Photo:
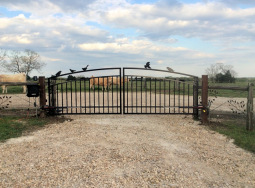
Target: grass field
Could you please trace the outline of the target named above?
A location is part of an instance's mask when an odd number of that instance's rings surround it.
[[[25,131],[30,131],[42,127],[49,122],[45,119],[34,118],[30,117],[30,118],[21,117],[7,116],[3,116],[5,117],[0,117],[0,141],[3,141],[7,139],[21,136]]]
[[[42,128],[49,124],[56,123],[61,123],[67,120],[67,118],[61,117],[56,117],[38,118],[33,116],[28,117],[25,115],[20,115],[19,112],[14,112],[13,110],[12,115],[10,115],[0,116],[0,142],[3,142],[7,140],[7,139],[19,137],[25,134]],[[15,115],[13,114],[18,113]]]
[[[221,134],[226,135],[228,138],[233,139],[234,139],[234,144],[242,148],[252,152],[255,153],[255,131],[247,131],[245,125],[245,121],[241,119],[242,120],[235,119],[231,119],[233,120],[224,120],[223,122],[215,124],[214,123],[212,127],[211,125],[211,129],[220,133]]]
[[[170,92],[171,94],[175,93],[186,94],[192,95],[192,82],[191,80],[184,82],[180,82],[180,84],[176,84],[174,81],[170,81],[166,80],[166,81],[160,80],[162,81],[148,80],[146,83],[146,88],[143,81],[133,79],[133,84],[131,84],[131,80],[128,84],[126,82],[125,90],[127,90],[127,84],[128,86],[128,90],[139,91],[143,91],[150,90],[151,87],[153,92],[161,93],[165,92],[166,94]],[[89,80],[83,80],[71,81],[67,82],[64,80],[57,80],[57,90],[65,92],[76,91],[74,90],[83,92],[84,90],[89,91]],[[213,90],[208,92],[210,97],[215,95],[221,97],[227,97],[236,98],[234,97],[243,98],[247,98],[247,91],[222,90]],[[215,83],[209,82],[209,86],[225,86],[242,87],[244,88],[248,86],[248,83],[255,83],[255,78],[237,78],[236,83]],[[13,94],[22,93],[23,91],[21,86],[8,86],[8,93]],[[95,89],[100,92],[102,91],[102,87],[95,86]],[[112,90],[113,91],[121,89],[115,85]],[[0,89],[1,94],[3,89]],[[202,90],[199,90],[200,95]],[[201,80],[199,84],[201,87]],[[254,94],[255,92],[255,86],[254,88]]]

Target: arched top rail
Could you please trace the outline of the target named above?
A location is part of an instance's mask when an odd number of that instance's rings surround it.
[[[123,69],[138,70],[142,70],[155,71],[169,73],[177,74],[185,76],[194,77],[192,78],[197,78],[199,77],[194,75],[183,73],[172,71],[157,69],[147,69],[143,68],[131,67],[124,67]]]

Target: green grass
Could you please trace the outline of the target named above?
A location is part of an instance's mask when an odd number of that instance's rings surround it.
[[[237,78],[235,83],[213,83],[209,81],[208,85],[211,86],[225,86],[238,87],[247,88],[249,83],[254,83],[255,85],[255,78]],[[216,90],[217,94],[215,95],[219,97],[223,97],[242,98],[247,98],[247,96],[248,92],[246,91],[227,90],[226,90],[225,90],[220,89]],[[209,92],[209,96],[213,96],[215,93],[215,91],[212,91],[214,92]],[[255,94],[255,87],[253,87],[253,91]],[[201,85],[201,82],[198,84]]]
[[[240,147],[249,151],[255,153],[255,131],[247,131],[245,126],[244,123],[244,119],[243,121],[235,120],[226,120],[221,123],[214,126],[211,126],[212,129],[232,139],[234,139],[234,144],[235,144]]]
[[[13,138],[21,136],[25,131],[29,131],[37,129],[41,127],[42,127],[49,122],[48,120],[44,119],[36,118],[32,117],[28,118],[21,117],[7,116],[3,116],[5,117],[0,117],[0,140],[1,142],[6,140],[10,138]]]
[[[7,87],[8,93],[9,94],[18,94],[23,93],[23,87],[21,86],[9,86]],[[0,93],[2,93],[2,87],[0,87]]]

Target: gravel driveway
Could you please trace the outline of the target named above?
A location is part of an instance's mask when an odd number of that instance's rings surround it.
[[[191,116],[163,115],[158,116],[154,115],[147,116],[143,115],[85,115],[83,116],[69,116],[75,120],[57,124],[52,124],[41,130],[32,133],[24,137],[16,138],[0,144],[0,187],[101,187],[206,187],[255,187],[255,155],[237,147],[227,138],[206,128],[193,120]]]

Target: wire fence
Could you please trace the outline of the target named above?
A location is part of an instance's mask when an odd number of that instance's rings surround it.
[[[17,93],[13,94],[0,94],[0,115],[6,115],[10,114],[21,115],[36,115],[37,110],[40,108],[39,103],[39,97],[27,97],[26,94],[20,93]]]

